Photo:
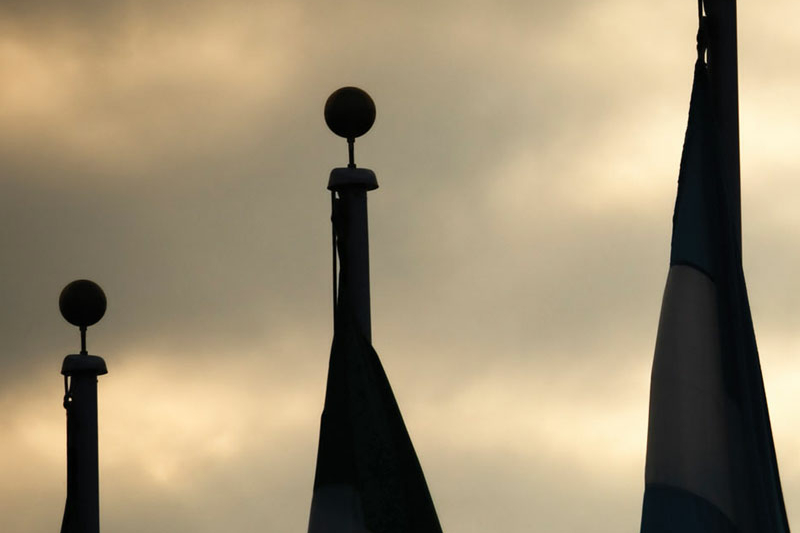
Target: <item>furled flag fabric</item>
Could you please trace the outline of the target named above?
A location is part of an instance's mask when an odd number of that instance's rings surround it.
[[[738,230],[732,220],[738,210],[738,196],[728,189],[738,181],[730,179],[735,155],[723,152],[707,65],[699,58],[695,70],[688,125],[683,150],[673,224],[671,262],[662,305],[652,371],[644,498],[641,527],[642,533],[789,533],[784,507],[759,360],[742,269]]]
[[[420,465],[389,383],[376,352],[359,328],[350,302],[346,271],[349,267],[341,250],[347,241],[337,224],[338,243],[342,260],[339,295],[337,304],[324,410],[322,415],[316,472],[308,533],[441,533],[441,527]]]

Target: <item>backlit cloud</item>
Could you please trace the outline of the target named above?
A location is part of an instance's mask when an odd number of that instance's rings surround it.
[[[346,144],[326,130],[321,115],[326,96],[339,85],[360,85],[371,93],[379,111],[374,129],[356,143],[356,162],[375,170],[382,187],[369,195],[374,338],[419,455],[445,530],[466,533],[493,531],[635,531],[641,508],[650,365],[667,263],[671,219],[695,53],[696,5],[569,1],[315,2],[83,2],[4,2],[0,12],[0,132],[0,247],[2,254],[0,333],[4,346],[0,396],[0,530],[25,533],[58,528],[65,494],[63,383],[58,372],[62,356],[77,349],[78,334],[59,318],[55,299],[65,283],[84,276],[102,284],[110,300],[107,317],[89,330],[89,351],[105,356],[111,373],[100,378],[101,509],[103,529],[125,532],[295,531],[307,526],[331,331],[328,171],[346,161]],[[790,21],[797,8],[784,0],[767,6],[739,6],[741,141],[745,265],[789,517],[800,494],[800,464],[792,456],[800,440],[792,415],[796,401],[800,254],[795,253],[798,196],[797,73],[792,67],[800,42]]]

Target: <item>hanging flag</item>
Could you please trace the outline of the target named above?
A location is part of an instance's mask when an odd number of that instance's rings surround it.
[[[441,533],[437,515],[421,468],[389,383],[376,352],[359,331],[346,297],[346,287],[340,287],[340,298],[337,306],[334,338],[331,352],[324,410],[322,416],[315,482],[308,533]]]
[[[783,501],[766,400],[742,268],[738,222],[738,150],[731,150],[719,116],[718,93],[737,89],[712,84],[706,58],[702,23],[687,128],[683,149],[674,216],[670,267],[662,305],[652,371],[644,498],[641,527],[642,533],[789,533]]]
[[[331,353],[326,398],[321,425],[316,474],[308,533],[441,533],[441,527],[421,468],[387,378],[375,351],[356,330],[352,317],[339,305],[335,334]]]

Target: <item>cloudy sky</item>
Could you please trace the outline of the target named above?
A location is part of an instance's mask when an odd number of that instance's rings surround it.
[[[72,279],[89,278],[104,286],[110,304],[105,319],[89,330],[89,351],[105,357],[110,373],[100,378],[101,523],[105,532],[298,532],[307,527],[331,332],[328,171],[346,163],[346,144],[326,129],[321,112],[328,94],[342,85],[358,85],[372,94],[379,113],[373,130],[356,144],[356,162],[375,170],[382,188],[370,194],[373,335],[419,455],[446,532],[638,532],[643,484],[650,365],[669,252],[670,225],[695,52],[696,3],[574,0],[295,1],[6,1],[0,6],[0,338],[4,344],[0,377],[0,530],[21,533],[57,531],[65,497],[65,433],[61,360],[79,347],[78,332],[58,315],[57,294]],[[800,183],[800,124],[799,6],[788,0],[740,5],[739,26],[744,259],[790,523],[800,514],[800,429],[795,426],[800,378]]]

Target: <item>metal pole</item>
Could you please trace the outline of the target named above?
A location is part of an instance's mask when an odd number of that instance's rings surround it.
[[[328,188],[336,193],[338,197],[335,203],[333,221],[337,236],[338,250],[342,267],[339,288],[339,299],[344,298],[349,302],[348,307],[354,311],[356,324],[369,343],[371,340],[371,314],[369,264],[369,245],[367,199],[367,192],[378,187],[377,180],[374,173],[369,168],[335,168],[331,173]]]
[[[106,312],[106,296],[97,284],[88,280],[77,280],[65,286],[59,298],[59,306],[62,316],[70,323],[79,327],[81,336],[81,353],[69,355],[64,359],[61,372],[64,376],[65,389],[64,404],[67,420],[67,494],[61,533],[99,533],[99,488],[98,441],[97,377],[107,373],[106,363],[101,357],[89,355],[86,350],[86,329],[100,320]]]
[[[708,63],[716,118],[719,123],[727,184],[731,211],[729,215],[734,228],[738,251],[741,256],[741,213],[738,91],[737,23],[736,0],[703,0],[707,17],[708,39]]]
[[[62,369],[68,387],[66,391],[64,402],[67,416],[67,496],[61,533],[99,533],[99,484],[98,451],[97,376],[107,373],[106,364],[101,357],[77,354],[72,354],[65,358]]]
[[[346,308],[354,313],[355,323],[367,341],[371,343],[371,329],[367,192],[378,187],[375,173],[368,169],[356,167],[354,156],[354,144],[356,139],[366,133],[373,125],[376,114],[375,104],[367,93],[357,87],[343,87],[331,94],[325,105],[325,122],[333,132],[347,140],[348,148],[348,167],[336,168],[331,172],[328,187],[338,198],[334,198],[332,219],[336,244],[341,266],[340,282],[336,299],[336,315]],[[343,299],[347,302],[346,306],[340,305]]]

